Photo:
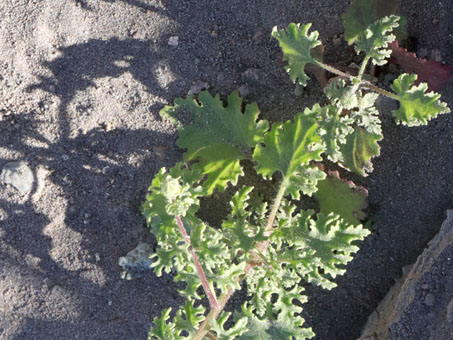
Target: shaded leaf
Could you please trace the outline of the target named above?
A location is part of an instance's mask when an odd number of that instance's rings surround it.
[[[308,116],[299,113],[295,118],[294,122],[288,121],[283,124],[274,124],[271,130],[265,136],[263,142],[264,145],[260,144],[254,149],[253,159],[258,163],[257,167],[257,172],[267,179],[278,170],[283,176],[283,180],[286,184],[286,194],[290,193],[294,199],[299,198],[299,190],[309,195],[313,191],[310,186],[307,192],[303,186],[304,181],[308,179],[314,181],[322,175],[313,172],[317,170],[306,171],[306,167],[312,161],[320,161],[323,150],[320,137],[317,133],[317,125],[316,120]]]
[[[383,17],[395,14],[399,4],[399,0],[354,0],[343,15],[342,17],[343,21],[345,39],[350,45],[357,39],[358,35],[368,28],[372,24]],[[408,36],[405,28],[406,19],[402,19],[400,22],[400,26],[394,33],[400,41]]]
[[[370,172],[374,169],[370,159],[380,154],[380,148],[377,142],[382,139],[382,135],[369,133],[362,128],[358,127],[355,131],[346,137],[346,143],[341,145],[340,146],[340,150],[343,156],[343,160],[342,165],[351,171],[359,174],[363,176],[367,176],[367,172]]]
[[[239,336],[247,331],[247,318],[245,317],[241,318],[235,322],[233,326],[228,328],[226,331],[224,326],[231,314],[230,312],[223,312],[218,319],[210,322],[211,328],[216,334],[216,339],[221,340],[229,340],[240,339]]]
[[[392,90],[400,97],[400,106],[398,110],[392,110],[393,114],[397,123],[401,123],[410,126],[414,126],[425,125],[431,119],[437,117],[438,114],[451,112],[450,110],[444,102],[440,101],[440,94],[433,92],[426,93],[428,87],[426,83],[422,83],[418,85],[414,85],[418,75],[401,74],[391,85]]]
[[[355,49],[358,55],[361,52],[365,52],[367,56],[371,57],[373,65],[383,65],[388,61],[385,59],[390,58],[391,50],[387,48],[389,43],[391,43],[396,37],[391,33],[394,28],[399,26],[398,25],[399,16],[391,15],[378,20],[372,24],[359,35],[355,43]]]
[[[311,24],[299,25],[301,24],[290,23],[286,30],[277,30],[275,27],[272,34],[278,41],[283,53],[283,60],[288,61],[288,65],[285,68],[294,82],[298,81],[301,85],[306,86],[309,78],[304,71],[306,65],[310,63],[316,64],[316,60],[312,55],[312,49],[322,44],[318,39],[319,32],[315,31],[308,34]]]
[[[428,82],[428,91],[437,91],[447,84],[447,83],[452,76],[450,74],[451,66],[442,63],[434,60],[429,60],[418,58],[415,53],[408,52],[407,50],[399,46],[398,42],[395,41],[388,45],[392,51],[392,58],[396,63],[400,64],[404,71],[410,74],[417,73],[417,78],[413,85],[418,85],[422,82]]]
[[[356,186],[353,182],[340,179],[338,171],[328,172],[328,176],[325,180],[318,182],[318,190],[313,197],[318,201],[321,213],[327,215],[332,212],[337,214],[348,223],[355,226],[361,223],[360,221],[364,219],[366,215],[363,210],[367,207],[366,198],[368,194],[367,190],[364,187]]]

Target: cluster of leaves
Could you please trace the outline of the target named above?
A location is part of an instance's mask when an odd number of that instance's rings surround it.
[[[358,75],[351,76],[322,63],[314,50],[321,45],[317,32],[309,33],[310,25],[291,24],[284,30],[275,30],[273,34],[283,51],[286,68],[292,80],[306,86],[309,76],[305,73],[307,65],[315,65],[337,75],[324,89],[329,103],[323,106],[317,104],[296,115],[292,121],[271,124],[259,118],[259,110],[256,104],[244,105],[236,91],[228,97],[226,105],[218,97],[202,91],[197,98],[177,99],[174,105],[165,107],[161,112],[162,117],[172,120],[179,128],[178,146],[186,150],[183,161],[169,170],[162,168],[153,180],[143,210],[147,222],[158,241],[159,246],[153,256],[156,275],[175,272],[174,280],[185,284],[180,292],[188,301],[172,318],[170,309],[164,310],[160,318],[156,318],[148,339],[172,340],[193,339],[245,340],[308,339],[315,333],[305,326],[300,305],[307,300],[300,285],[301,279],[328,289],[335,287],[335,278],[345,272],[345,266],[358,249],[356,242],[364,239],[370,233],[363,225],[366,190],[340,178],[338,172],[327,171],[321,163],[327,159],[363,176],[372,170],[371,158],[379,154],[378,141],[382,139],[379,114],[375,106],[376,97],[382,94],[398,100],[401,106],[393,112],[396,122],[412,126],[422,124],[448,110],[435,93],[427,93],[427,84],[415,85],[416,75],[403,74],[394,81],[391,93],[378,88],[363,77],[368,62],[378,65],[385,64],[391,53],[389,45],[395,38],[391,31],[398,26],[398,16],[390,15],[379,19],[357,32],[353,39],[357,53],[364,55],[364,61]],[[213,228],[197,216],[201,198],[237,185],[239,176],[244,175],[244,160],[253,162],[257,173],[265,179],[273,177],[281,180],[273,202],[251,200],[251,194],[255,189],[250,186],[237,187],[230,203],[231,211],[219,228]],[[222,310],[234,291],[240,289],[245,281],[249,298],[233,316]],[[318,211],[297,209],[293,201],[301,199],[301,194],[314,197],[320,206]],[[209,300],[210,310],[205,307],[204,299]],[[233,326],[225,327],[227,320]]]

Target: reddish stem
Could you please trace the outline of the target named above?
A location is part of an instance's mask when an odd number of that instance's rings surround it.
[[[201,281],[202,286],[209,301],[212,309],[216,310],[219,308],[219,304],[214,293],[212,291],[210,287],[202,267],[199,261],[198,256],[195,251],[191,245],[190,238],[187,233],[180,217],[181,216],[175,215],[175,218],[178,225],[180,231],[183,237],[185,242],[189,247],[190,252],[191,252],[196,269]]]

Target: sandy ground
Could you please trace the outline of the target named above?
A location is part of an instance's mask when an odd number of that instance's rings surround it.
[[[176,133],[175,128],[159,119],[158,110],[178,96],[185,96],[194,83],[201,81],[210,85],[210,91],[225,95],[244,84],[249,90],[248,101],[258,101],[264,118],[274,121],[290,119],[295,113],[319,100],[323,92],[315,82],[298,97],[279,60],[277,43],[269,38],[273,25],[283,26],[291,22],[313,22],[327,48],[327,60],[345,61],[350,55],[345,44],[333,44],[331,38],[342,33],[341,15],[349,3],[344,0],[230,0],[1,0],[0,8],[0,170],[10,161],[25,161],[35,176],[31,192],[22,194],[10,185],[0,184],[0,339],[10,340],[35,339],[145,339],[153,317],[169,306],[177,307],[181,302],[170,277],[156,278],[152,272],[139,280],[121,281],[118,259],[142,241],[154,242],[146,228],[139,209],[153,174],[163,166],[171,166],[181,158],[181,152],[174,144]],[[403,266],[413,262],[441,225],[446,209],[453,207],[453,115],[446,115],[423,127],[411,129],[395,125],[390,117],[389,105],[384,101],[382,156],[375,161],[375,172],[367,179],[354,178],[370,190],[368,215],[373,219],[373,235],[367,239],[347,275],[340,279],[338,288],[329,292],[310,286],[306,288],[311,298],[304,311],[307,322],[323,340],[345,340],[357,338],[366,319],[399,275]],[[407,16],[409,34],[416,38],[416,48],[439,52],[443,61],[453,63],[453,3],[449,0],[432,2],[404,0],[400,11]],[[443,98],[453,108],[453,85],[451,81],[442,91]],[[168,44],[170,37],[178,37],[178,44]],[[255,77],[247,77],[251,68]]]

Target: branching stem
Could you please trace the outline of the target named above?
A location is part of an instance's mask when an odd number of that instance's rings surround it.
[[[207,280],[206,276],[200,263],[196,252],[191,245],[190,238],[187,233],[180,217],[181,216],[175,215],[175,219],[178,225],[180,231],[186,244],[187,244],[192,255],[193,259],[197,272],[202,284],[202,286],[209,301],[212,309],[215,310],[219,309],[219,304],[214,293],[211,289]]]

